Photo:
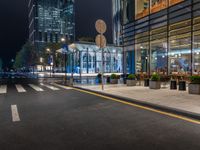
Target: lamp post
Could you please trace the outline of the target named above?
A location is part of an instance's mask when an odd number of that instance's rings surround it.
[[[66,67],[67,63],[66,65],[67,58],[67,54],[68,53],[64,52],[64,62],[65,70],[64,81],[66,85],[67,72],[67,65]],[[61,42],[64,44],[66,44],[66,40],[63,36],[63,38],[61,38]]]
[[[51,52],[51,49],[49,48],[47,48],[46,51],[49,55],[49,62],[48,62],[50,66],[50,77],[52,77],[51,72],[52,71],[51,68],[53,64],[54,63],[50,62],[51,57],[50,59],[51,54],[50,56]]]
[[[72,59],[73,57],[72,62],[72,67],[71,80],[73,81],[71,81],[73,85],[74,77],[74,64],[75,58],[74,60],[75,48],[76,48],[75,44],[71,44],[71,48],[73,49],[72,54]]]
[[[41,69],[41,73],[43,69],[41,68],[43,68],[42,64],[43,66],[43,58],[41,56],[40,59]]]

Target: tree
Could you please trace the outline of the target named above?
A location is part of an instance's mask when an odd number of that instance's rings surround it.
[[[22,49],[18,52],[15,59],[14,68],[16,69],[24,67],[28,68],[29,67],[36,64],[38,59],[37,58],[37,54],[35,50],[35,48],[31,43],[27,42],[27,43],[23,45]]]

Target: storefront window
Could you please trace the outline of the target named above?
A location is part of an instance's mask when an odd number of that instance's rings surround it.
[[[167,8],[168,4],[168,0],[151,0],[151,13],[154,13],[166,8]]]
[[[159,40],[153,41],[152,40],[150,49],[151,51],[151,73],[156,72],[160,74],[165,74],[166,76],[167,72],[167,40],[165,39],[161,40]]]
[[[148,61],[149,60],[148,56],[149,58],[148,54],[148,50],[149,48],[148,43],[144,43],[140,44],[137,44],[136,47],[136,73],[147,73],[148,71]]]
[[[149,13],[149,0],[136,0],[135,3],[135,10],[136,14],[135,12],[136,19],[137,19],[147,16]]]
[[[172,74],[190,74],[191,72],[191,37],[187,35],[183,35],[182,34],[183,38],[170,38],[170,49],[169,54],[170,72]]]
[[[134,51],[128,51],[124,54],[126,54],[126,65],[127,63],[126,67],[126,71],[128,74],[132,74],[135,73],[135,55]]]
[[[194,42],[193,57],[193,74],[200,74],[200,31],[198,31],[194,33]]]

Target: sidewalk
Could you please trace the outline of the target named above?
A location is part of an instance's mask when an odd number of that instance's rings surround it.
[[[117,96],[126,98],[130,99],[134,101],[135,100],[140,102],[144,102],[148,104],[159,106],[172,109],[178,112],[182,112],[190,114],[199,115],[200,117],[200,95],[192,95],[188,94],[188,91],[184,91],[172,90],[169,89],[169,85],[163,87],[159,90],[154,90],[147,88],[149,87],[138,86],[128,87],[125,85],[119,84],[117,85],[105,85],[105,90],[103,91],[101,90],[101,86],[99,85],[75,85],[75,87],[77,87],[103,93],[106,94],[110,94],[114,96]]]

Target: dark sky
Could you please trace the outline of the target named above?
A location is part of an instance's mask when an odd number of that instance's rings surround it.
[[[1,58],[5,61],[3,62],[8,62],[13,58],[15,58],[16,52],[20,50],[22,46],[25,42],[28,36],[28,32],[27,30],[28,26],[27,19],[27,4],[26,4],[28,0],[0,0],[0,58]]]
[[[109,43],[112,43],[112,22],[111,18],[112,11],[111,7],[112,1],[110,0],[76,0],[75,8],[76,16],[76,36],[79,37],[91,36],[92,37],[96,36],[95,23],[97,19],[103,19],[107,24],[108,30],[107,28],[106,36]]]
[[[3,60],[5,65],[9,63],[12,58],[15,58],[16,52],[19,51],[28,38],[28,21],[27,14],[28,16],[27,7],[28,0],[0,0],[0,56]],[[108,38],[108,41],[111,42],[111,32],[111,0],[77,0],[76,9],[76,23],[77,21],[76,29],[76,33],[78,37],[87,36],[95,37],[97,33],[96,32],[94,27],[95,21],[99,18],[104,19],[108,25],[108,30],[106,34]]]

